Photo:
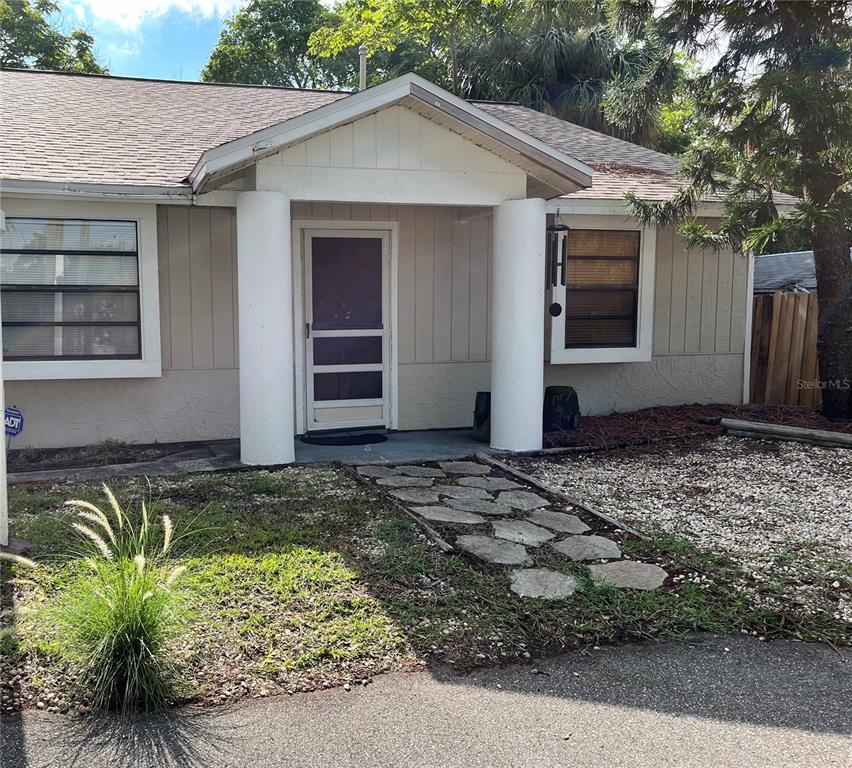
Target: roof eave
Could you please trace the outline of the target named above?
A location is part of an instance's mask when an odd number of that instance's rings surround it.
[[[411,97],[417,100],[520,154],[565,179],[572,188],[581,189],[591,186],[594,171],[591,167],[551,147],[416,75],[409,74],[351,95],[298,116],[204,152],[187,178],[194,192],[199,193],[213,180],[249,165],[290,145]]]

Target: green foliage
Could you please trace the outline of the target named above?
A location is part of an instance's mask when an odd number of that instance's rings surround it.
[[[90,33],[80,28],[74,28],[67,35],[57,27],[56,21],[60,12],[58,4],[52,0],[0,0],[0,67],[29,68],[99,74],[107,74],[108,70],[99,64],[94,53],[94,39]]]
[[[210,82],[236,82],[304,88],[338,86],[338,74],[329,63],[309,55],[307,49],[308,39],[329,14],[319,0],[253,0],[225,22],[218,42],[201,74],[201,79]]]
[[[814,252],[820,303],[818,334],[820,380],[831,383],[823,389],[823,413],[836,419],[852,416],[852,262],[849,255],[852,244],[852,3],[768,0],[747,3],[716,0],[671,2],[655,17],[647,2],[613,0],[617,25],[634,33],[650,29],[671,51],[680,46],[691,54],[716,48],[722,53],[706,71],[692,73],[687,84],[694,104],[694,142],[684,155],[683,174],[689,188],[672,201],[651,205],[629,198],[634,214],[646,221],[677,224],[693,246],[731,247],[738,252],[770,252],[810,244]],[[723,198],[723,214],[718,228],[711,229],[694,220],[699,206],[710,194]],[[788,213],[779,210],[773,189],[800,197]]]
[[[594,0],[345,0],[330,10],[315,0],[253,0],[228,21],[201,77],[206,80],[306,87],[357,87],[357,48],[363,44],[369,49],[368,83],[373,84],[413,71],[465,98],[514,101],[605,132],[650,145],[655,143],[663,127],[661,109],[681,83],[682,57],[671,57],[657,38],[628,43],[611,30],[605,4]],[[646,77],[643,89],[620,86],[641,76]],[[685,143],[679,134],[673,140]]]
[[[77,555],[83,559],[86,569],[72,577],[48,611],[56,627],[56,641],[60,654],[74,669],[78,680],[99,709],[118,709],[125,714],[139,710],[161,710],[171,699],[175,664],[168,651],[168,645],[183,621],[180,597],[175,590],[175,583],[185,569],[183,565],[168,567],[168,555],[175,542],[171,520],[164,514],[156,525],[143,501],[140,518],[136,521],[122,508],[109,488],[103,485],[109,504],[110,514],[88,501],[76,500],[67,502],[66,506],[77,511],[77,520],[71,524],[78,535],[81,548]]]

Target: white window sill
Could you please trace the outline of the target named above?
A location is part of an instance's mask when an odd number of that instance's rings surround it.
[[[643,362],[649,362],[652,358],[652,349],[634,348],[599,348],[559,349],[551,350],[551,364],[584,364],[607,363]]]
[[[45,361],[12,361],[3,363],[3,379],[11,381],[47,380],[100,379],[139,378],[157,378],[162,375],[161,360],[86,360],[80,361],[58,360],[47,360]]]

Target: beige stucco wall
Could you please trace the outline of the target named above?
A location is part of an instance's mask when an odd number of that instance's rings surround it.
[[[160,378],[134,379],[6,382],[6,403],[20,407],[25,415],[25,433],[12,441],[12,447],[62,447],[92,444],[108,439],[139,443],[232,438],[238,434],[238,371],[234,369],[214,370],[165,370]]]

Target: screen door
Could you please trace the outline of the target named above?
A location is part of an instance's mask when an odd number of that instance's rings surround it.
[[[389,410],[388,385],[389,381],[388,242],[387,233],[356,230],[308,230],[305,237],[306,267],[306,342],[308,430],[336,429],[388,425]]]

